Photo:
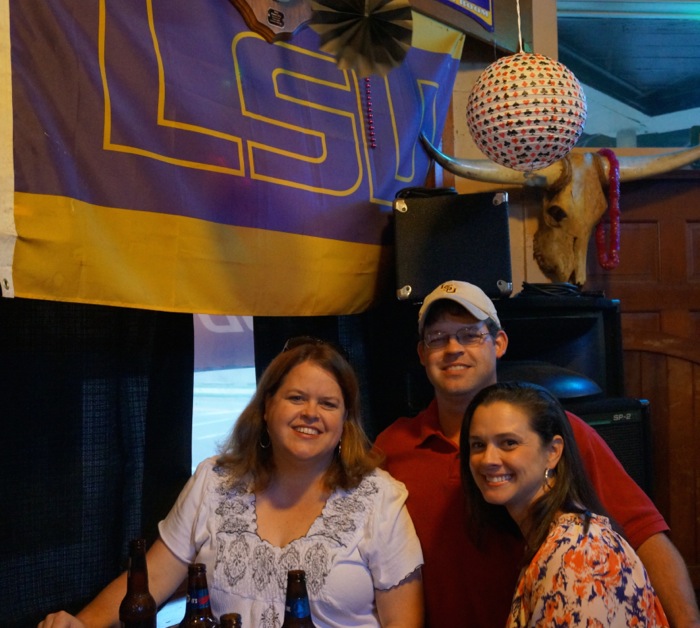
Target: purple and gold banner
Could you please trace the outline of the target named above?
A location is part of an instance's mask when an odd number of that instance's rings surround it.
[[[448,6],[464,13],[473,19],[489,32],[494,32],[493,0],[438,0],[442,3]]]
[[[439,143],[463,44],[462,34],[414,12],[413,43],[405,61],[385,78],[359,79],[354,72],[338,70],[333,58],[319,52],[317,34],[303,27],[289,41],[271,44],[249,30],[232,3],[219,0],[9,0],[13,120],[14,224],[17,233],[10,281],[17,296],[202,313],[250,315],[315,315],[355,313],[369,307],[386,272],[386,237],[394,194],[403,187],[423,185],[430,163],[417,138],[421,132]],[[371,147],[370,122],[376,147]]]

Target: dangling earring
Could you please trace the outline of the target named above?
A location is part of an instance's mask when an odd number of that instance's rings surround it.
[[[545,488],[551,489],[553,487],[550,485],[550,481],[555,475],[555,474],[554,470],[549,468],[545,468],[544,473],[544,484]]]
[[[341,439],[338,444],[337,449],[338,457],[340,457],[342,448],[342,439]]]
[[[266,449],[270,447],[271,445],[271,441],[269,433],[266,427],[261,433],[259,440],[259,445],[262,449]],[[266,437],[266,442],[264,442],[264,437]]]

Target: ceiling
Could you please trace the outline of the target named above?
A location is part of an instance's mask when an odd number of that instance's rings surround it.
[[[700,108],[700,2],[652,0],[620,1],[596,0],[582,1],[557,0],[558,48],[559,60],[571,70],[581,82],[649,116],[675,113],[689,109]]]

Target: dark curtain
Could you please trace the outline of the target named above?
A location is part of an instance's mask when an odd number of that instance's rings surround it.
[[[0,604],[3,627],[34,626],[46,613],[61,609],[76,612],[124,568],[129,538],[146,537],[150,544],[157,535],[157,522],[165,515],[191,472],[192,385],[194,344],[192,315],[25,299],[0,299],[0,408],[2,427],[0,442],[0,505]]]

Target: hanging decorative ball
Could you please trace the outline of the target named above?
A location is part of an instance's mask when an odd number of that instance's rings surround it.
[[[504,57],[489,65],[479,77],[470,94],[467,107],[467,121],[470,132],[479,149],[493,161],[501,165],[526,172],[543,168],[562,158],[574,147],[584,127],[586,116],[586,99],[580,84],[571,71],[560,63],[542,55],[520,52],[512,56]]]

